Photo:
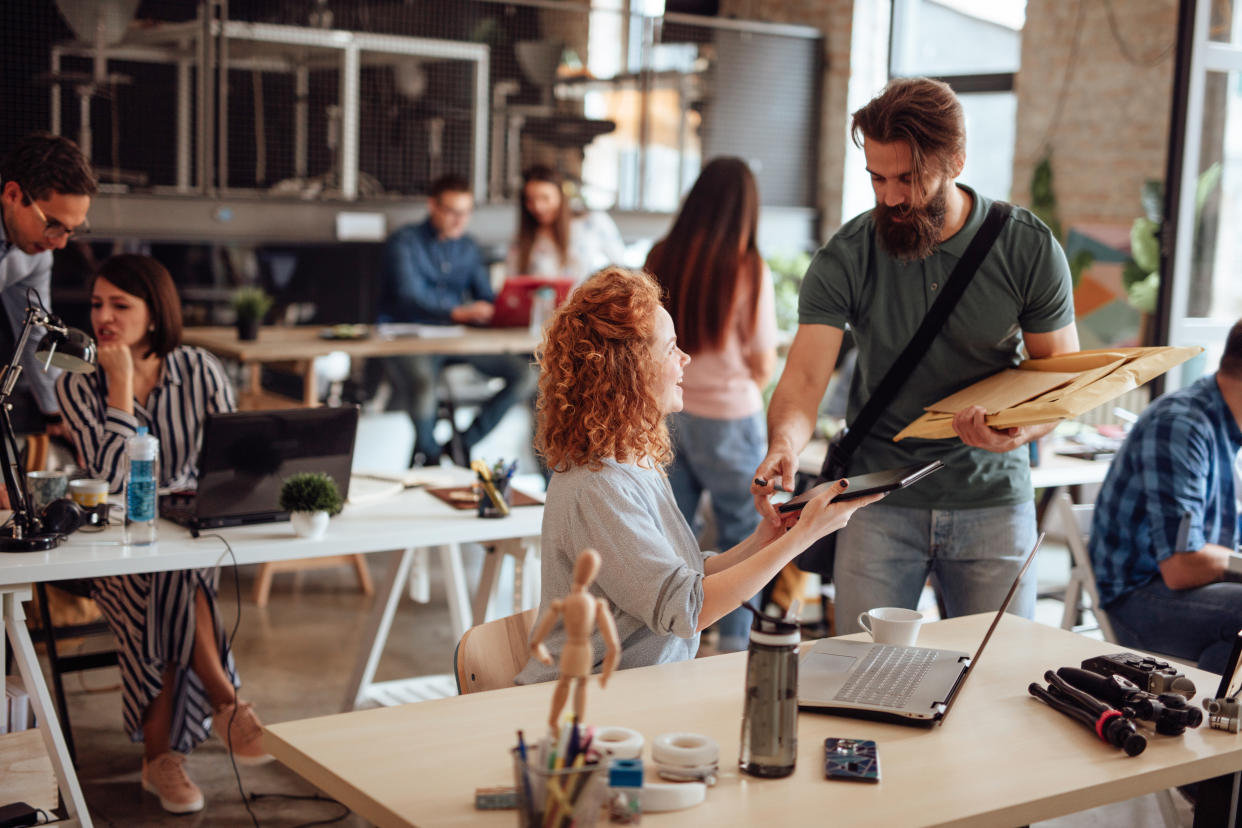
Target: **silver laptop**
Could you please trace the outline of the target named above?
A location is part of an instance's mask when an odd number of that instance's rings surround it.
[[[1044,537],[1041,532],[972,659],[969,653],[928,648],[887,645],[830,638],[814,642],[799,664],[799,707],[808,710],[927,727],[942,722],[1012,600]]]

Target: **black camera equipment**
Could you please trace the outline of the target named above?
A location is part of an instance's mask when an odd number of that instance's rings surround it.
[[[1081,665],[1082,669],[1104,675],[1120,675],[1137,685],[1140,689],[1153,694],[1176,693],[1188,699],[1194,698],[1196,689],[1192,681],[1167,662],[1134,653],[1126,652],[1094,657],[1083,661]]]
[[[1057,669],[1057,675],[1073,686],[1126,713],[1133,713],[1127,717],[1152,722],[1157,732],[1166,735],[1181,735],[1187,727],[1196,729],[1203,721],[1203,713],[1198,708],[1190,707],[1185,697],[1176,693],[1152,694],[1145,691],[1121,675],[1102,675],[1091,671],[1068,667]]]
[[[1147,739],[1138,733],[1133,722],[1126,718],[1123,713],[1070,685],[1050,670],[1045,672],[1044,679],[1050,683],[1047,688],[1033,682],[1028,687],[1029,692],[1055,709],[1080,722],[1105,742],[1121,749],[1129,756],[1136,756],[1144,751]]]

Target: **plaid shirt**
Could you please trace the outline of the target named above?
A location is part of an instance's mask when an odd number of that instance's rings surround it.
[[[1096,503],[1089,546],[1102,606],[1160,576],[1158,563],[1177,552],[1196,551],[1211,543],[1235,549],[1242,531],[1235,497],[1233,469],[1242,441],[1242,431],[1222,396],[1213,374],[1156,401],[1141,415],[1112,464]]]

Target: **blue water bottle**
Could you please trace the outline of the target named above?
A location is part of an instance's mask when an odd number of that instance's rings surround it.
[[[139,426],[136,434],[127,441],[126,448],[128,467],[125,484],[125,504],[124,542],[128,545],[145,545],[155,543],[157,538],[157,492],[159,476],[159,444],[157,439],[149,434],[147,426]]]

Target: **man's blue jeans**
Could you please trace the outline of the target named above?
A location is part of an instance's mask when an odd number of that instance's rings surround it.
[[[858,614],[873,608],[889,606],[915,608],[927,578],[932,576],[950,617],[998,610],[1037,537],[1034,503],[960,510],[933,510],[888,506],[882,501],[856,511],[838,539],[834,571],[836,633],[841,634],[862,631],[857,622]],[[1036,582],[1034,566],[1027,572],[1009,611],[1030,618],[1034,609]],[[935,485],[934,479],[923,485]]]
[[[1242,625],[1242,583],[1222,582],[1184,590],[1170,590],[1159,576],[1146,585],[1133,590],[1112,602],[1105,608],[1120,645],[1197,662],[1199,668],[1220,674],[1225,670],[1232,646]],[[1216,692],[1214,688],[1199,688],[1204,695]]]
[[[675,456],[669,472],[670,483],[679,509],[696,535],[702,527],[695,525],[695,514],[703,492],[709,492],[717,531],[717,549],[724,551],[739,543],[751,534],[760,520],[749,491],[754,472],[766,454],[766,429],[762,413],[735,420],[705,418],[681,412],[671,415],[669,422]],[[717,622],[720,633],[718,649],[725,651],[746,649],[752,614],[739,608]]]
[[[441,449],[434,437],[437,409],[436,382],[443,368],[455,364],[469,364],[485,376],[503,378],[505,386],[484,403],[474,421],[463,436],[467,450],[490,432],[514,403],[524,400],[533,393],[537,383],[537,374],[529,357],[517,355],[408,355],[386,358],[385,373],[392,388],[388,409],[408,411],[415,428],[415,456],[421,453],[426,462],[433,463],[438,461]]]

